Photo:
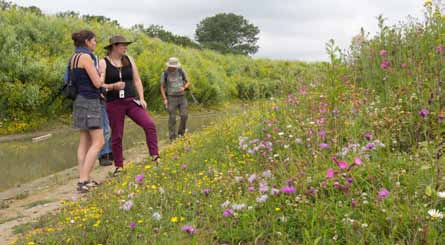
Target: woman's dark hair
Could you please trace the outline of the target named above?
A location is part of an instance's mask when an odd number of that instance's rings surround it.
[[[74,41],[74,45],[77,47],[83,47],[86,45],[85,41],[90,40],[96,37],[94,33],[95,32],[93,32],[89,30],[80,30],[82,31],[72,33],[72,40]]]

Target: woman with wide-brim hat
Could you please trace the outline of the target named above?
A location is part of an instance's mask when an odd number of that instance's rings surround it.
[[[123,169],[123,151],[122,144],[125,116],[129,117],[137,124],[144,129],[149,153],[155,162],[159,163],[158,143],[156,127],[152,119],[147,112],[147,104],[144,98],[143,85],[136,65],[133,59],[126,54],[128,46],[131,42],[121,35],[117,35],[109,38],[109,45],[106,46],[107,53],[106,57],[99,62],[100,70],[105,71],[105,83],[107,104],[106,105],[112,133],[112,150],[116,169],[113,174],[116,175]]]

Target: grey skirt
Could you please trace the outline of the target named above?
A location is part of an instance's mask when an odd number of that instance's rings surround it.
[[[80,95],[78,95],[75,100],[73,106],[73,124],[75,128],[83,130],[87,130],[103,128],[103,118],[101,110],[102,105],[100,99],[88,99]]]

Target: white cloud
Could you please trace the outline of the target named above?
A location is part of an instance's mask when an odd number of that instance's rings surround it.
[[[204,18],[222,12],[231,12],[242,15],[261,29],[259,44],[261,50],[254,56],[271,58],[309,60],[326,60],[325,43],[332,37],[343,48],[348,47],[351,38],[358,33],[361,27],[373,34],[377,31],[376,15],[383,14],[391,25],[405,19],[409,15],[422,18],[422,1],[416,0],[316,0],[309,1],[287,0],[242,0],[190,0],[186,1],[176,0],[163,1],[157,0],[148,0],[144,1],[132,0],[121,1],[109,0],[99,0],[95,1],[87,0],[65,1],[35,0],[14,0],[13,2],[23,6],[34,5],[49,13],[71,10],[86,14],[102,15],[117,20],[125,27],[129,27],[135,24],[143,24],[147,26],[151,24],[157,24],[174,33],[188,36],[193,38],[196,25]]]

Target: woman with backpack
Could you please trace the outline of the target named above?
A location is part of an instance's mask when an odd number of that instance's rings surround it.
[[[144,92],[141,79],[136,65],[132,58],[126,55],[128,45],[132,43],[126,40],[123,36],[118,35],[110,38],[109,43],[105,48],[107,51],[107,56],[99,62],[100,70],[105,71],[105,87],[107,90],[106,97],[107,103],[106,107],[112,133],[112,150],[116,169],[113,174],[116,177],[123,168],[123,151],[122,144],[124,124],[126,115],[129,117],[144,130],[149,153],[157,164],[160,160],[158,150],[157,129],[152,119],[146,111],[147,105],[144,99]]]
[[[73,104],[73,121],[74,127],[80,130],[80,139],[77,154],[79,173],[79,181],[76,188],[80,192],[88,192],[90,188],[96,186],[98,183],[89,179],[92,170],[98,154],[104,144],[103,125],[103,117],[101,113],[100,89],[104,80],[104,76],[100,75],[96,67],[97,61],[96,57],[93,53],[96,47],[96,40],[95,35],[92,31],[86,30],[82,30],[71,35],[74,42],[75,52],[70,60],[69,75],[72,82],[77,88],[77,95]]]

